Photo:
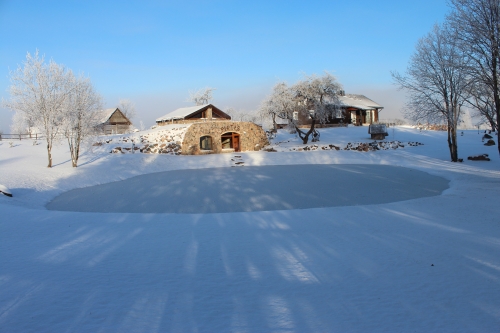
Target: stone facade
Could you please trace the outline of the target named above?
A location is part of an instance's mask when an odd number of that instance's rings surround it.
[[[182,154],[187,155],[213,153],[235,152],[235,149],[222,149],[222,135],[226,133],[235,133],[239,135],[239,143],[240,151],[258,151],[268,144],[267,137],[263,129],[259,126],[250,122],[215,121],[209,122],[201,122],[193,123],[186,131],[182,144]],[[212,150],[200,150],[200,137],[208,136],[212,138]]]

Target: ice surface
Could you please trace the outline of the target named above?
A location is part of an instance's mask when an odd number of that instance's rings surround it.
[[[171,171],[137,176],[126,180],[72,190],[57,197],[47,205],[47,209],[63,211],[133,213],[214,213],[284,210],[375,204],[380,204],[438,195],[448,187],[448,180],[421,171],[386,165],[345,165],[298,165],[276,166],[257,166],[241,168],[213,168]]]

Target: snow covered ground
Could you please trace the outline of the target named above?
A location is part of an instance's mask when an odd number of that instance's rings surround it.
[[[317,151],[297,151],[302,145],[292,136],[280,131],[273,147],[279,152],[257,152],[234,154],[187,156],[152,154],[109,154],[112,144],[96,147],[94,154],[86,153],[77,169],[71,168],[67,146],[55,147],[54,168],[48,170],[44,145],[32,145],[31,141],[16,141],[12,149],[6,141],[0,142],[0,183],[12,192],[13,198],[0,195],[0,332],[6,332],[166,332],[186,331],[207,332],[317,331],[346,332],[497,332],[500,325],[500,212],[500,162],[496,146],[484,146],[477,131],[466,131],[459,138],[459,154],[464,163],[449,163],[445,132],[418,131],[404,126],[389,130],[388,141],[399,140],[405,148],[363,152],[348,150],[324,150],[320,147],[329,144],[344,147],[350,142],[370,142],[366,127],[354,128],[322,129]],[[210,168],[274,166],[299,165],[383,165],[413,169],[446,179],[450,186],[441,195],[380,204],[301,209],[203,214],[141,213],[90,213],[46,210],[45,206],[58,195],[73,189],[108,183],[157,172]],[[468,161],[467,156],[488,153],[491,161]],[[409,141],[424,143],[418,146],[408,146]],[[349,191],[340,186],[334,192]]]

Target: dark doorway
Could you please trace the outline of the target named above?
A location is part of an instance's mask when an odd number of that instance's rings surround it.
[[[221,137],[222,145],[222,149],[234,149],[235,152],[239,152],[241,150],[240,147],[240,136],[238,133],[230,132],[228,133],[224,133]]]

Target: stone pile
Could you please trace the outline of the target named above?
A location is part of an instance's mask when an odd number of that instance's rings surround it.
[[[170,142],[172,143],[151,143],[145,144],[143,148],[139,149],[141,153],[154,154],[161,154],[180,155],[182,151],[181,149],[181,145],[179,143],[175,142]]]
[[[479,161],[490,161],[489,155],[487,154],[484,154],[480,155],[470,156],[469,155],[468,160]]]
[[[448,128],[447,125],[443,124],[429,124],[425,125],[417,125],[416,128],[420,130],[425,130],[442,131],[447,131]]]
[[[417,142],[409,142],[405,144],[399,141],[392,141],[388,142],[384,141],[375,141],[370,143],[361,142],[353,143],[349,142],[344,148],[339,147],[332,144],[320,146],[316,144],[309,146],[302,147],[298,148],[290,148],[289,151],[313,151],[321,149],[322,150],[350,150],[366,152],[370,151],[394,149],[403,148],[407,145],[410,146],[419,146],[424,144]],[[267,148],[266,151],[277,151],[273,148]]]

